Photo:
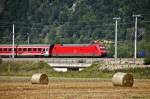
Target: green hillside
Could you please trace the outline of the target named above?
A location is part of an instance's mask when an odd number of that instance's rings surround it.
[[[132,54],[133,50],[134,32],[134,25],[135,19],[131,16],[134,14],[140,14],[143,16],[138,19],[138,51],[146,47],[147,48],[146,44],[149,44],[150,20],[150,0],[1,0],[0,7],[0,43],[10,44],[12,41],[12,24],[15,24],[15,43],[20,44],[27,44],[27,37],[30,36],[30,43],[52,44],[55,43],[89,43],[95,40],[109,40],[114,42],[114,27],[115,23],[114,22],[113,17],[119,17],[122,19],[118,23],[118,35],[119,47],[120,51],[124,50],[130,52],[122,52],[118,55],[121,57],[129,57],[133,56]],[[113,45],[109,45],[108,48],[111,51],[113,50]],[[114,52],[111,52],[110,56],[111,58]]]

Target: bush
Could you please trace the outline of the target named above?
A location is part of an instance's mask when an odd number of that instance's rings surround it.
[[[150,57],[146,57],[144,60],[144,65],[150,65]]]

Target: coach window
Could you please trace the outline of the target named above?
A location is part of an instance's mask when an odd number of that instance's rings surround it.
[[[7,48],[4,48],[4,51],[7,51]]]
[[[25,48],[23,48],[23,51],[27,51],[27,49]]]
[[[45,51],[45,49],[42,50]]]
[[[41,51],[41,48],[38,48],[38,51]]]
[[[16,51],[16,48],[13,50]]]
[[[7,50],[12,51],[12,49],[10,48]]]
[[[18,51],[21,51],[21,48],[19,48]]]
[[[28,51],[31,51],[31,48],[28,48]]]
[[[36,51],[36,48],[33,48],[33,51]]]
[[[0,48],[0,51],[2,51],[2,48]]]

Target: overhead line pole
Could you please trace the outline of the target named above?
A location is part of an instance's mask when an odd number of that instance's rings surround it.
[[[135,16],[135,33],[134,37],[135,35],[134,44],[134,63],[136,59],[137,57],[137,53],[136,55],[137,51],[137,18],[142,16],[140,15],[133,15],[134,18]]]
[[[30,44],[30,40],[29,33],[27,33],[27,38],[28,46]]]
[[[14,58],[14,47],[15,41],[14,38],[15,40],[14,35],[15,35],[14,30],[14,23],[13,26],[13,42],[12,55],[13,60]]]
[[[118,20],[121,18],[117,17],[112,18],[115,20],[115,61],[117,61],[117,32],[118,32],[117,28]]]

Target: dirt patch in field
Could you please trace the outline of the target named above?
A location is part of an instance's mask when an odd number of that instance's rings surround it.
[[[102,99],[142,99],[150,99],[150,80],[136,80],[132,88],[128,87],[114,87],[111,82],[110,80],[90,80],[92,81],[84,80],[50,80],[49,84],[47,85],[38,85],[32,84],[29,82],[17,82],[13,81],[6,82],[1,81],[0,84],[0,99]]]

